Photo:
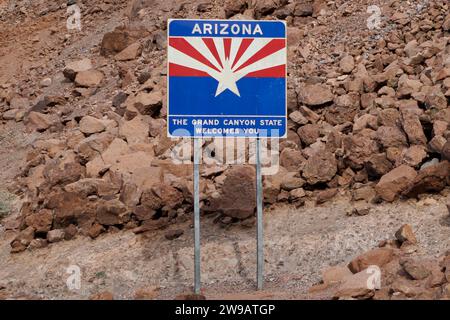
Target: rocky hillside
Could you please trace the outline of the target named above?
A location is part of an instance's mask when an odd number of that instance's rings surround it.
[[[391,202],[442,191],[450,185],[450,6],[447,0],[424,1],[262,0],[213,1],[103,0],[91,4],[84,1],[4,1],[0,2],[0,118],[4,127],[24,129],[29,139],[24,160],[14,164],[19,173],[7,182],[8,191],[20,197],[20,214],[6,217],[2,223],[7,230],[17,230],[17,235],[11,243],[11,253],[44,247],[51,243],[83,236],[94,238],[105,232],[132,229],[135,233],[152,232],[190,220],[192,213],[192,164],[174,165],[171,153],[183,143],[166,137],[166,30],[168,18],[286,19],[288,30],[288,137],[280,143],[280,171],[264,178],[264,201],[269,208],[286,202],[300,208],[309,199],[321,204],[340,194],[350,196],[354,204],[350,215],[365,215],[380,202]],[[226,166],[218,156],[213,163],[201,165],[201,202],[203,214],[213,214],[220,223],[250,225],[254,223],[255,200],[254,169],[250,166]],[[76,5],[81,9],[81,29],[68,30],[66,26],[71,14],[66,8]],[[219,156],[227,152],[217,142],[207,140],[203,146]],[[375,4],[381,15],[374,17],[368,7]],[[168,237],[177,238],[181,233],[175,232]],[[3,145],[4,154],[12,151]]]

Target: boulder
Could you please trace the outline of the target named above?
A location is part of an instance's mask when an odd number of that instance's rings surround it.
[[[226,176],[220,194],[219,198],[212,198],[210,204],[204,208],[205,211],[212,212],[220,212],[231,217],[241,219],[246,219],[254,214],[256,206],[256,196],[255,169],[250,166],[235,166],[226,172]]]
[[[400,242],[402,243],[407,241],[408,243],[412,244],[416,244],[417,242],[417,240],[411,226],[408,224],[404,224],[395,234],[396,239]]]
[[[358,273],[366,269],[371,265],[375,265],[381,268],[388,263],[393,259],[393,249],[389,248],[377,248],[362,254],[355,258],[349,263],[348,268],[354,273]]]
[[[74,80],[76,84],[77,85],[81,87],[96,87],[100,85],[103,80],[104,76],[104,75],[101,71],[93,70],[89,70],[85,71],[78,72]]]
[[[419,117],[415,112],[404,110],[401,114],[401,122],[403,129],[408,136],[408,140],[410,144],[424,145],[427,143],[427,139],[424,133],[423,128],[419,119]]]
[[[120,225],[128,222],[130,213],[129,212],[124,204],[118,200],[111,200],[109,201],[103,201],[98,204],[96,212],[96,219],[99,224],[109,226]]]
[[[183,235],[184,231],[180,229],[173,229],[175,230],[170,230],[165,233],[165,235],[164,235],[167,240],[174,240],[178,238],[182,235]]]
[[[13,240],[10,244],[11,248],[11,253],[17,253],[25,250],[34,238],[35,234],[35,230],[34,228],[30,226],[20,232]]]
[[[289,114],[289,118],[294,122],[300,125],[304,125],[308,123],[308,119],[299,111],[297,110]]]
[[[305,161],[305,159],[303,156],[301,151],[289,148],[284,148],[280,155],[280,164],[289,171],[292,171],[299,172],[303,165]]]
[[[247,1],[243,0],[227,0],[224,5],[225,16],[227,19],[239,13],[243,13],[244,11],[248,6]]]
[[[338,299],[368,299],[374,295],[376,287],[369,287],[370,280],[373,276],[373,272],[369,272],[369,270],[364,270],[362,271],[344,278],[333,295],[333,298]]]
[[[345,55],[341,60],[339,64],[339,66],[342,72],[345,73],[351,73],[355,67],[355,62],[353,56],[349,55]]]
[[[375,188],[379,196],[384,200],[390,202],[394,201],[396,197],[409,188],[412,182],[416,178],[417,174],[416,171],[412,168],[406,165],[401,165],[383,176],[378,183]]]
[[[343,145],[345,153],[345,161],[352,169],[357,170],[362,169],[364,165],[370,157],[370,156],[374,154],[379,153],[379,148],[377,142],[370,137],[371,136],[364,135],[360,133],[360,134],[345,136],[343,139]]]
[[[331,91],[328,86],[321,84],[306,84],[300,88],[299,93],[299,100],[300,102],[310,106],[318,106],[333,101],[334,97],[333,93]]]
[[[321,152],[318,152],[312,156],[306,161],[302,174],[303,176],[309,184],[313,185],[318,183],[322,183],[330,181],[337,173],[337,162],[335,157],[332,153],[325,151]]]
[[[353,273],[345,266],[334,266],[323,270],[322,273],[322,280],[324,284],[328,285],[338,283],[340,282],[349,276],[353,275]]]
[[[158,113],[162,106],[162,93],[159,91],[153,91],[149,93],[141,92],[135,97],[133,107],[142,115],[148,115],[152,116]]]
[[[299,0],[301,1],[296,1],[293,14],[298,17],[305,17],[312,16],[314,11],[313,2],[314,1],[304,0]]]
[[[75,146],[75,150],[80,157],[85,161],[89,161],[93,159],[104,152],[108,147],[113,140],[114,140],[114,136],[112,134],[105,132],[98,134],[93,134],[88,137],[83,139]]]
[[[423,264],[418,261],[416,261],[409,259],[402,263],[403,268],[405,271],[412,279],[417,280],[423,280],[427,278],[431,275],[431,271],[426,268],[424,264]]]
[[[115,59],[119,61],[125,61],[134,60],[140,56],[142,52],[142,48],[141,43],[137,42],[130,45],[116,55],[115,54]]]
[[[376,132],[376,137],[379,142],[384,148],[395,147],[402,147],[407,145],[407,141],[406,137],[401,130],[398,127],[380,126]]]
[[[55,124],[56,124],[56,119],[54,116],[37,112],[31,111],[26,118],[25,122],[29,130],[45,131],[46,130]]]
[[[74,81],[76,77],[77,74],[81,72],[91,70],[93,67],[91,60],[88,58],[84,58],[84,59],[73,61],[67,64],[66,65],[63,71],[64,76],[68,79],[72,81]]]
[[[418,173],[410,183],[407,189],[404,190],[404,195],[411,197],[416,197],[421,194],[425,193],[434,192],[439,192],[444,189],[447,184],[447,179],[450,175],[450,163],[447,161],[442,161],[437,164],[429,166],[419,171]]]
[[[50,230],[52,226],[53,218],[53,214],[51,210],[45,209],[43,209],[39,211],[30,215],[25,218],[25,222],[28,227],[33,227],[36,233],[44,233],[50,231]]]
[[[427,153],[424,146],[420,145],[412,145],[411,147],[404,149],[403,150],[400,155],[398,159],[397,164],[398,165],[404,164],[413,167],[418,167],[427,156]]]
[[[320,129],[318,125],[316,124],[307,124],[299,128],[297,132],[302,142],[307,146],[313,144],[320,136]]]
[[[449,161],[450,161],[450,140],[446,142],[442,149],[441,153],[443,158]]]
[[[65,236],[64,230],[60,229],[56,229],[52,230],[47,233],[47,240],[49,243],[53,243],[58,242],[64,240],[64,236]]]
[[[95,219],[95,210],[92,203],[86,202],[86,198],[76,193],[64,192],[55,192],[57,193],[50,194],[46,203],[46,207],[54,211],[53,228],[65,228],[72,224],[74,224],[86,231],[91,226]]]
[[[101,42],[100,47],[100,51],[101,55],[106,56],[119,53],[124,50],[129,46],[134,43],[140,38],[145,37],[149,35],[148,31],[142,28],[128,29],[125,27],[119,27],[114,30],[110,32],[105,33]],[[142,4],[142,0],[138,2]]]
[[[305,180],[300,177],[299,173],[295,172],[287,172],[289,173],[285,174],[280,184],[281,189],[288,191],[289,191],[300,188],[305,185]]]
[[[79,124],[80,128],[79,127],[80,131],[86,134],[90,134],[99,133],[105,130],[106,128],[105,124],[101,120],[91,116],[86,116],[81,119],[81,120]]]
[[[143,191],[140,202],[144,207],[154,210],[158,210],[165,206],[167,210],[168,209],[177,209],[182,203],[184,199],[182,192],[175,188],[167,184],[163,183],[158,183],[152,187]]]
[[[126,140],[128,144],[144,143],[148,142],[149,132],[149,127],[148,120],[143,116],[137,116],[129,121],[122,120],[119,125],[119,135]]]
[[[385,153],[378,153],[380,154],[375,154],[369,157],[366,163],[365,164],[365,168],[367,172],[370,177],[378,178],[386,174],[390,171],[392,170],[392,164],[387,158]]]

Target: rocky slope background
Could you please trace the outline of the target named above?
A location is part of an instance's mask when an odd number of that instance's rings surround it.
[[[299,1],[275,0],[201,1],[97,1],[93,4],[77,1],[5,1],[0,1],[0,117],[6,137],[0,136],[5,183],[0,194],[3,229],[15,232],[10,247],[12,253],[39,249],[54,243],[79,237],[97,238],[103,233],[131,230],[135,233],[164,233],[167,239],[175,239],[184,233],[175,226],[191,221],[192,210],[192,165],[174,165],[171,154],[181,143],[166,137],[166,22],[171,18],[282,19],[288,24],[288,98],[289,136],[280,143],[280,171],[264,179],[264,201],[268,208],[289,204],[299,209],[310,201],[320,206],[338,196],[350,199],[349,216],[369,215],[381,203],[423,198],[435,193],[440,201],[445,197],[450,180],[450,17],[448,1]],[[253,226],[255,204],[254,169],[250,166],[225,166],[218,157],[215,163],[202,166],[201,197],[203,213],[222,225]],[[81,10],[81,30],[67,30],[68,7],[77,4]],[[367,8],[377,5],[381,12],[375,30],[368,27],[371,15]],[[6,134],[20,136],[20,150],[12,154]],[[225,154],[224,148],[213,141],[205,141],[204,146],[218,155]],[[435,285],[443,295],[444,285],[448,279]],[[19,208],[17,214],[9,214],[15,202]],[[374,297],[366,292],[349,297]],[[357,274],[365,270],[349,269]],[[386,297],[397,291],[389,289]],[[439,269],[445,273],[445,262]]]

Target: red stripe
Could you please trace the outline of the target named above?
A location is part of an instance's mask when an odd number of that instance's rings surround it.
[[[221,63],[220,57],[218,53],[217,49],[212,38],[202,38],[203,41],[215,58],[216,60],[223,69],[222,61]]]
[[[237,69],[234,71],[236,71],[240,70],[249,65],[253,64],[253,63],[262,59],[284,48],[285,46],[285,40],[283,39],[273,39],[265,46],[256,53],[244,63]]]
[[[205,72],[183,66],[173,63],[169,63],[169,76],[173,76],[188,77],[190,76],[195,77],[209,77],[209,75]],[[286,74],[286,69],[285,65],[280,65],[273,67],[256,71],[248,74],[244,77],[259,78],[284,78]]]
[[[191,68],[183,66],[173,63],[169,63],[169,76],[188,76],[205,77],[209,77],[209,75],[205,72]]]
[[[169,37],[169,45],[174,48],[193,58],[198,61],[212,68],[217,71],[220,71],[210,62],[198,51],[183,38],[175,38],[171,37],[170,39]]]
[[[232,69],[239,60],[243,54],[247,49],[250,45],[252,43],[253,39],[243,39],[241,42],[240,46],[238,50],[235,58],[233,62],[232,67]]]
[[[231,47],[231,39],[229,38],[225,38],[223,39],[224,43],[225,58],[229,60]]]
[[[269,78],[284,78],[286,75],[286,66],[284,65],[281,65],[269,68],[260,70],[248,74],[244,77]]]

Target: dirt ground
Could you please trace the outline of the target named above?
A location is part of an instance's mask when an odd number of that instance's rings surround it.
[[[235,225],[225,229],[214,223],[211,216],[202,216],[202,290],[208,299],[218,298],[309,299],[308,288],[319,281],[321,270],[328,266],[348,261],[357,254],[376,246],[379,241],[392,237],[400,225],[408,223],[413,226],[420,244],[419,256],[438,256],[450,248],[450,227],[447,210],[443,202],[429,197],[420,201],[410,200],[393,204],[380,205],[372,209],[369,215],[357,217],[345,215],[351,204],[343,198],[319,207],[309,204],[304,208],[280,207],[265,211],[265,289],[261,292],[255,293],[255,229]],[[43,299],[85,299],[94,294],[106,291],[111,292],[117,300],[134,298],[138,290],[153,290],[157,299],[172,299],[178,294],[190,292],[193,279],[193,240],[191,226],[187,222],[183,227],[185,233],[178,239],[171,241],[164,239],[164,232],[136,235],[129,231],[112,234],[104,234],[94,241],[80,236],[76,240],[57,243],[46,248],[10,255],[9,243],[14,234],[7,232],[1,232],[0,249],[0,286],[11,297],[23,297]],[[81,290],[68,290],[66,282],[70,275],[68,268],[73,265],[79,266],[81,273]]]

